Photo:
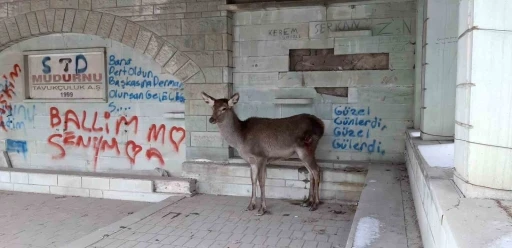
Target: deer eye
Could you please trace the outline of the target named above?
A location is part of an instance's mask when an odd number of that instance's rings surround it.
[[[223,107],[220,109],[223,113],[226,109],[226,107]]]

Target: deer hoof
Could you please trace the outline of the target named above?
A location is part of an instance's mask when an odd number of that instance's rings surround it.
[[[309,200],[304,202],[300,205],[303,207],[310,207],[311,206],[311,202]]]
[[[265,208],[261,208],[257,211],[259,212],[255,215],[260,216],[261,216],[265,214],[267,212]]]
[[[318,209],[318,204],[314,204],[310,207],[309,211],[314,211]]]
[[[253,203],[249,204],[249,205],[246,209],[246,211],[251,211],[255,209],[255,205],[256,204]]]

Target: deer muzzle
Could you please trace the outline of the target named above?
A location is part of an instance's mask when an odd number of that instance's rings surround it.
[[[209,120],[210,123],[212,124],[216,124],[217,121],[216,120],[214,117],[210,117]]]

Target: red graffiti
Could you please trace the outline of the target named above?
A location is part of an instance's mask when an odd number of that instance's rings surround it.
[[[182,143],[185,138],[186,133],[184,128],[178,127],[173,126],[171,129],[169,134],[171,143],[177,153],[179,151],[179,147],[181,143]],[[173,136],[174,132],[181,132],[181,136],[177,142],[174,140]]]
[[[125,152],[129,160],[132,165],[135,163],[135,159],[139,152],[140,153],[142,151],[142,147],[141,146],[136,144],[134,141],[131,140],[127,142],[125,148]]]
[[[186,133],[184,128],[173,126],[169,131],[169,140],[173,147],[176,152],[179,152],[179,147],[185,138]],[[162,144],[166,143],[165,142],[165,135],[166,129],[165,125],[162,124],[157,128],[155,124],[153,124],[149,129],[149,131],[147,137],[147,141],[149,142],[156,141],[160,138]],[[176,142],[173,136],[174,132],[181,133],[181,135]]]
[[[156,157],[159,161],[160,164],[163,165],[165,164],[162,156],[159,150],[155,148],[149,148],[146,152],[146,157],[149,161],[152,157]]]
[[[20,76],[21,70],[22,72],[21,68],[18,64],[14,64],[13,69],[8,73],[9,77],[5,74],[1,77],[4,79],[4,83],[1,85],[0,94],[0,128],[7,132],[7,128],[3,119],[3,115],[13,110],[12,109],[11,101],[14,95],[16,95],[15,90],[15,83],[16,79]]]
[[[106,111],[101,114],[97,112],[90,114],[83,110],[80,115],[73,110],[60,111],[57,107],[50,107],[50,127],[55,128],[62,127],[64,134],[53,134],[49,136],[47,141],[49,145],[57,149],[58,153],[52,156],[53,159],[61,159],[66,157],[66,147],[74,147],[88,149],[93,147],[94,153],[93,164],[96,171],[98,158],[100,157],[102,152],[110,151],[114,151],[117,155],[121,154],[117,137],[125,133],[130,133],[137,134],[139,125],[139,119],[136,115],[131,117],[123,116],[112,118],[110,113]],[[156,124],[152,124],[148,130],[147,135],[147,142],[159,141],[164,145],[167,127],[163,124],[159,124],[158,129]],[[173,126],[169,129],[169,141],[175,151],[179,152],[179,147],[185,138],[186,131],[180,127]],[[131,165],[135,165],[137,156],[143,150],[142,146],[132,140],[128,140],[125,145],[124,150],[124,154],[128,159]],[[156,157],[162,167],[165,163],[162,154],[157,148],[152,147],[146,150],[146,158],[149,160]],[[109,123],[115,123],[115,132],[111,134],[110,132]],[[86,133],[88,135],[76,135],[74,130]],[[177,141],[172,137],[175,132],[179,135]],[[104,117],[104,121],[99,121],[98,115]],[[105,138],[105,135],[114,137]],[[60,113],[64,113],[63,117]]]

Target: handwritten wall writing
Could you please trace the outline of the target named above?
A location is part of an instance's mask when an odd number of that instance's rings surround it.
[[[136,162],[137,156],[144,148],[134,140],[129,140],[123,143],[117,139],[124,133],[130,133],[137,134],[139,131],[139,120],[138,116],[112,116],[110,111],[88,113],[87,111],[77,112],[71,109],[64,110],[60,110],[56,107],[50,107],[50,124],[51,128],[58,128],[63,130],[63,133],[59,133],[51,134],[47,139],[48,144],[56,149],[57,153],[52,156],[53,159],[62,159],[66,157],[66,149],[70,148],[93,149],[94,153],[93,161],[94,171],[96,171],[98,158],[103,152],[112,151],[118,156],[125,156],[132,165]],[[152,124],[150,128],[146,131],[148,143],[155,141],[160,137],[163,145],[167,139],[177,153],[179,148],[185,137],[185,131],[183,128],[174,126],[169,128],[162,124],[156,130],[156,124]],[[146,159],[156,158],[162,167],[164,164],[164,160],[159,150],[154,147],[146,149]],[[180,133],[181,136],[177,136],[173,133]],[[166,133],[166,129],[170,130]]]
[[[375,133],[385,130],[387,127],[383,122],[381,118],[372,115],[370,107],[365,108],[348,106],[338,106],[334,108],[334,114],[335,118],[333,121],[335,127],[333,131],[334,138],[332,142],[332,146],[334,149],[372,153],[376,153],[384,155],[385,151],[382,147],[382,142],[376,137]]]
[[[110,55],[108,59],[108,83],[110,87],[108,94],[110,99],[119,99],[140,101],[141,100],[147,100],[161,102],[177,102],[184,103],[185,99],[183,91],[184,87],[183,83],[170,79],[165,79],[160,75],[139,65],[136,65],[131,58],[118,58],[114,55]]]
[[[130,107],[117,106],[114,102],[109,102],[108,109],[109,107],[109,112],[112,113],[118,113],[124,111],[130,110],[132,108]]]
[[[22,140],[20,140],[6,139],[6,151],[9,152],[14,152],[20,154],[21,154],[26,158],[28,150],[27,142]]]
[[[279,37],[279,38],[284,40],[291,39],[297,39],[301,38],[301,36],[297,28],[283,28],[281,29],[272,29],[268,31],[268,35],[274,37]]]
[[[22,130],[26,132],[27,124],[34,122],[34,119],[36,108],[34,104],[13,104],[8,107],[4,105],[3,109],[8,109],[5,113],[0,115],[1,118],[0,125],[1,128],[6,131],[10,130],[14,131],[15,130]]]
[[[310,38],[319,38],[322,34],[326,34],[328,32],[351,31],[358,30],[372,30],[373,36],[388,35],[407,35],[412,34],[413,30],[413,20],[410,18],[395,18],[393,19],[373,19],[351,20],[334,21],[324,22],[319,22],[311,23],[310,28]]]
[[[19,64],[14,64],[11,71],[7,73],[2,75],[3,80],[1,84],[0,103],[0,127],[3,131],[7,131],[12,128],[7,124],[7,116],[12,113],[12,101],[16,94],[15,90],[16,88],[16,80],[20,78],[22,70]],[[14,124],[14,127],[22,125],[19,125]]]

